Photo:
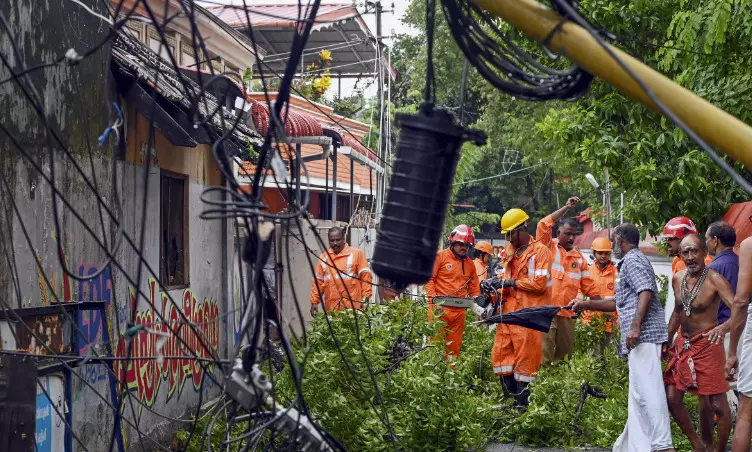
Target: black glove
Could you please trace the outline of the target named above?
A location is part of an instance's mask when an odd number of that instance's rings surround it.
[[[482,308],[486,308],[490,303],[490,298],[485,295],[479,295],[474,298],[474,300],[475,304],[476,304]]]
[[[480,282],[480,288],[482,292],[487,293],[491,293],[495,292],[495,289],[493,285],[493,281],[494,279],[499,280],[496,278],[492,278],[490,279],[484,280]]]
[[[480,283],[481,290],[485,292],[493,292],[498,289],[511,287],[512,288],[516,287],[515,280],[513,279],[506,279],[502,280],[496,277],[494,277],[489,279],[485,280]]]

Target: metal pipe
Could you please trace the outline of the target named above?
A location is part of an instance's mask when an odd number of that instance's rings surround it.
[[[328,200],[329,184],[329,158],[325,158],[325,193],[324,200]],[[330,214],[331,216],[331,207],[330,205],[328,211],[325,211],[322,217],[327,219],[331,219]],[[323,204],[326,206],[326,203]]]
[[[350,215],[351,219],[354,214],[354,160],[350,159]]]
[[[298,143],[296,146],[295,171],[295,192],[296,206],[301,206],[301,170],[302,148],[302,144]]]
[[[639,85],[600,44],[589,32],[571,21],[564,20],[555,12],[534,0],[471,0],[490,13],[506,20],[529,37],[540,42],[546,40],[548,48],[566,57],[590,73],[602,79],[623,93],[655,111],[660,112],[648,95]],[[658,99],[691,129],[707,142],[731,158],[744,164],[748,170],[752,170],[752,129],[741,121],[691,92],[619,49],[609,46],[612,51],[653,91]]]
[[[620,224],[623,224],[624,222],[624,194],[623,190],[620,194]]]
[[[332,200],[332,209],[331,220],[336,221],[337,219],[337,165],[337,152],[339,147],[339,143],[335,143],[333,150],[333,177]]]

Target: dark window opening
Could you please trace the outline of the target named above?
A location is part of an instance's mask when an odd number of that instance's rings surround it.
[[[168,288],[188,287],[189,283],[188,240],[188,199],[187,192],[188,184],[185,176],[162,172],[161,176],[160,199],[160,281]]]

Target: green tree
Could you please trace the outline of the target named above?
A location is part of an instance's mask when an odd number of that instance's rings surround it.
[[[467,84],[468,123],[489,133],[489,145],[476,152],[465,146],[455,182],[463,182],[503,174],[511,168],[504,158],[505,150],[518,150],[521,158],[512,171],[530,168],[510,175],[464,184],[454,192],[454,203],[475,204],[480,211],[499,214],[511,207],[524,206],[535,220],[556,207],[556,194],[561,200],[575,193],[600,212],[603,196],[587,184],[583,175],[591,171],[601,182],[604,168],[611,174],[612,203],[618,202],[617,192],[626,191],[624,215],[627,220],[647,227],[655,233],[669,218],[679,214],[690,216],[702,227],[721,216],[731,203],[747,200],[742,191],[677,128],[658,115],[597,80],[582,99],[573,103],[556,102],[534,103],[519,101],[493,88],[471,69]],[[752,2],[745,0],[640,0],[626,3],[609,0],[582,0],[581,11],[596,28],[609,31],[618,46],[746,122],[751,122],[749,104],[752,99],[752,79],[748,72],[752,57],[748,43],[752,30]],[[399,106],[420,101],[425,76],[425,1],[413,0],[403,21],[417,28],[419,35],[399,37],[392,58],[401,74],[411,74],[395,86],[394,98]],[[439,13],[435,36],[438,104],[457,110],[463,58]],[[539,50],[513,33],[516,42],[540,56]],[[752,181],[749,172],[742,174]]]

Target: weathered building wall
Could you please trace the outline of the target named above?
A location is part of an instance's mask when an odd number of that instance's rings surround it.
[[[184,149],[172,146],[156,131],[151,169],[145,185],[142,149],[148,141],[148,123],[126,107],[126,156],[112,168],[112,146],[97,150],[97,138],[114,118],[110,105],[115,98],[109,71],[108,45],[75,66],[57,66],[32,72],[29,77],[47,112],[50,123],[72,155],[72,159],[45,133],[46,129],[19,87],[11,83],[0,84],[0,123],[7,133],[0,129],[0,194],[4,200],[0,216],[0,294],[4,308],[43,306],[60,301],[95,300],[107,302],[107,315],[83,313],[74,328],[82,354],[105,354],[108,344],[117,355],[125,355],[125,342],[118,340],[135,301],[137,315],[134,322],[161,333],[168,328],[159,322],[156,312],[163,313],[177,328],[181,322],[197,323],[210,344],[222,352],[227,346],[224,321],[231,271],[227,256],[228,222],[200,220],[199,215],[205,206],[199,197],[206,186],[223,183],[208,145]],[[12,0],[0,3],[0,12],[5,16],[19,45],[20,62],[4,29],[0,26],[0,54],[11,59],[16,70],[57,59],[71,47],[82,53],[104,39],[108,31],[103,22],[71,3],[48,0]],[[125,399],[124,416],[149,437],[163,444],[175,428],[185,426],[152,413],[181,418],[198,404],[200,387],[205,389],[204,402],[219,393],[219,389],[195,360],[174,361],[134,360],[128,369],[115,365],[115,371],[124,374],[130,397]],[[155,285],[160,263],[160,170],[182,174],[188,177],[189,285],[163,292]],[[73,369],[70,406],[74,433],[85,447],[72,440],[73,450],[108,450],[113,427],[108,368],[102,364],[87,364]],[[98,203],[98,197],[112,210],[138,249],[143,231],[143,256],[151,271],[143,266],[138,280],[139,260],[133,245],[124,240],[115,253],[116,266],[87,281],[79,281],[62,272],[65,264],[75,276],[94,274],[107,260],[107,254],[96,242],[105,238],[111,250],[118,229]],[[161,349],[164,355],[210,354],[199,345],[199,337],[185,326],[180,335],[189,345],[187,352],[172,335]],[[133,338],[132,357],[155,356],[158,335],[142,331]],[[50,153],[54,160],[54,182],[59,191],[59,229],[54,225],[51,187],[43,177],[51,173]],[[128,449],[140,450],[135,427],[123,424]],[[110,184],[116,180],[122,212],[118,212]],[[73,161],[98,188],[98,195],[84,181]],[[148,188],[146,219],[142,230],[143,192]],[[0,81],[11,75],[0,60]],[[64,263],[58,260],[57,243],[62,244]],[[99,11],[103,3],[91,0],[89,5]],[[103,341],[105,331],[111,335],[110,345]],[[187,317],[178,317],[177,306]]]

